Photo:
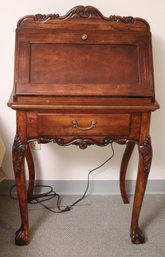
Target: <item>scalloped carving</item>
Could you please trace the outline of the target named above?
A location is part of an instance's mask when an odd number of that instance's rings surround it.
[[[77,6],[73,8],[64,16],[63,17],[64,19],[73,18],[73,17],[85,19],[94,18],[99,18],[97,17],[104,19],[108,19],[104,16],[103,16],[101,12],[97,9],[91,6]]]
[[[50,142],[55,143],[56,143],[61,146],[65,146],[74,145],[79,146],[80,149],[85,149],[89,146],[93,145],[102,146],[100,147],[106,146],[114,142],[120,144],[128,144],[126,143],[131,142],[138,143],[134,140],[133,140],[125,138],[117,138],[107,137],[105,138],[97,141],[97,140],[90,138],[74,138],[70,140],[66,140],[62,138],[39,138],[36,140],[40,143],[45,144]],[[33,140],[29,140],[29,142],[31,141]]]
[[[39,23],[45,23],[50,20],[67,20],[75,18],[80,19],[100,19],[106,21],[118,23],[121,22],[121,23],[130,24],[138,22],[140,22],[144,23],[147,29],[149,29],[149,24],[143,19],[139,18],[135,18],[131,16],[122,17],[117,15],[110,15],[109,17],[105,17],[98,9],[92,6],[77,6],[75,7],[74,7],[68,12],[63,16],[61,16],[58,14],[49,14],[47,15],[43,14],[29,15],[22,18],[18,21],[17,26],[18,28],[25,20],[29,19]]]
[[[47,15],[37,14],[34,16],[34,20],[38,22],[46,22],[48,20],[54,20],[59,18],[59,14],[51,14]]]
[[[133,23],[137,20],[131,16],[129,16],[125,17],[124,15],[124,17],[112,15],[110,17],[110,21],[113,22],[121,22],[129,24],[129,23]]]

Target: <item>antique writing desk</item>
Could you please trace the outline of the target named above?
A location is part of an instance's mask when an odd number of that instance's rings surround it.
[[[139,147],[139,166],[132,215],[131,230],[130,234],[133,244],[144,243],[144,237],[139,227],[138,222],[142,203],[152,158],[152,150],[149,132],[151,112],[159,108],[155,100],[154,94],[151,37],[149,25],[145,20],[138,18],[114,16],[106,17],[93,7],[76,6],[63,17],[55,14],[45,15],[38,14],[25,17],[18,22],[16,32],[15,67],[14,89],[8,105],[16,111],[17,129],[13,147],[13,162],[21,216],[21,227],[16,233],[16,244],[20,245],[27,244],[29,239],[29,231],[27,202],[32,196],[34,181],[34,164],[28,143],[35,139],[40,143],[54,142],[62,146],[66,146],[72,144],[77,145],[83,150],[89,145],[105,146],[113,142],[126,145],[126,149],[122,160],[120,174],[120,183],[121,193],[124,203],[128,202],[125,186],[125,179],[126,169],[135,144]],[[29,170],[29,186],[27,191],[25,185],[24,159],[26,158]]]

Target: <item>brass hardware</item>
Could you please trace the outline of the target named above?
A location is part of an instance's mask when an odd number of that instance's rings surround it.
[[[72,126],[73,128],[77,128],[84,131],[90,130],[96,127],[96,121],[94,120],[91,121],[91,125],[90,126],[85,128],[79,127],[78,121],[76,120],[72,120]]]
[[[82,34],[81,37],[82,40],[86,40],[88,38],[87,34]]]

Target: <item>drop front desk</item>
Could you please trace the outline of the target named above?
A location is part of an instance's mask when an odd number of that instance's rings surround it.
[[[43,15],[39,14],[26,16],[19,20],[16,30],[15,66],[14,87],[12,95],[8,104],[12,109],[16,110],[16,118],[17,128],[13,146],[13,163],[21,217],[21,226],[16,233],[15,243],[19,245],[27,244],[29,240],[28,212],[27,203],[32,196],[34,184],[34,165],[28,142],[36,140],[40,143],[54,142],[62,146],[75,145],[83,149],[90,145],[105,146],[113,142],[127,145],[121,164],[120,175],[120,186],[122,198],[124,203],[128,202],[125,186],[125,178],[127,166],[135,144],[138,144],[139,158],[139,165],[134,199],[130,234],[132,242],[136,244],[144,242],[144,237],[138,225],[139,217],[152,158],[151,138],[149,133],[151,112],[159,108],[154,95],[153,68],[150,27],[146,21],[140,18],[114,16],[104,17],[96,8],[89,6],[76,6],[63,16],[57,14]],[[26,157],[29,170],[29,185],[27,191],[25,178],[24,163]]]

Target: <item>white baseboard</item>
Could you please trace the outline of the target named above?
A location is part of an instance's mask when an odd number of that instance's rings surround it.
[[[47,185],[52,186],[54,190],[55,191],[60,194],[67,195],[79,195],[83,193],[84,193],[85,189],[86,189],[87,181],[78,180],[56,181],[48,180],[50,181],[41,181],[37,180],[35,184]],[[120,194],[119,183],[119,181],[115,180],[108,181],[106,180],[95,181],[91,180],[88,193],[90,194],[105,195],[111,195],[116,194],[116,195]],[[146,194],[165,194],[165,180],[149,180],[147,186],[146,190]],[[4,180],[0,185],[0,194],[3,195],[9,194],[10,187],[16,182],[13,180]],[[135,181],[133,180],[128,180],[126,181],[127,193],[130,194],[134,194],[135,185]]]

